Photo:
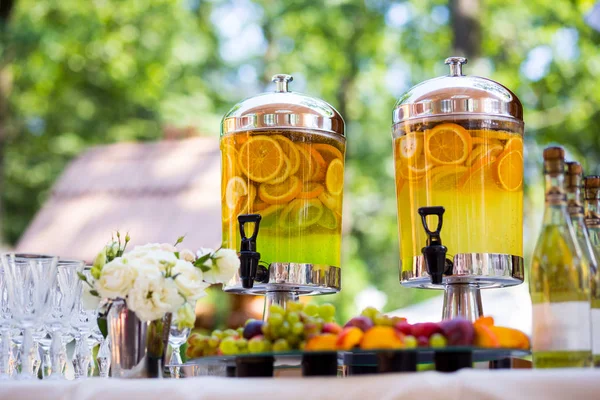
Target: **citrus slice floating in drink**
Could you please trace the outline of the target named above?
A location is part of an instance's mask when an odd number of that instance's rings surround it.
[[[339,223],[338,218],[335,212],[325,207],[324,209],[323,207],[323,212],[322,217],[318,220],[317,224],[323,228],[332,230],[337,228]]]
[[[488,146],[487,144],[482,144],[474,147],[471,153],[467,159],[465,163],[466,166],[471,166],[476,163],[482,159],[486,158],[497,157],[503,150],[502,145],[498,144],[493,144]]]
[[[507,154],[512,151],[518,151],[522,152],[523,150],[523,139],[519,136],[515,135],[509,139],[504,146],[504,151],[502,153]]]
[[[442,165],[444,166],[439,166],[432,169],[427,173],[429,185],[438,190],[449,190],[456,189],[460,180],[468,169],[468,168],[464,166]]]
[[[398,167],[398,172],[400,176],[409,181],[414,182],[419,180],[424,177],[427,171],[433,167],[433,163],[427,163],[424,157],[420,157],[414,158],[411,160],[404,160],[402,159],[397,163]]]
[[[455,165],[464,163],[471,151],[472,147],[472,141],[471,136],[462,126],[451,123],[444,123],[436,126],[432,129],[426,132],[425,137],[425,153],[428,160],[436,164],[443,165]]]
[[[515,191],[521,189],[523,178],[523,156],[521,151],[515,150],[507,153],[503,153],[497,161],[496,164],[496,175],[497,181],[502,188],[508,191]]]
[[[315,167],[313,159],[310,152],[308,148],[300,144],[299,143],[296,147],[299,153],[300,165],[298,172],[303,181],[310,180],[314,174]]]
[[[303,185],[302,191],[298,194],[297,198],[302,199],[309,199],[318,197],[324,190],[324,186],[320,184],[315,182],[308,182]]]
[[[314,171],[311,179],[315,181],[319,181],[323,179],[325,175],[327,168],[327,164],[321,154],[314,148],[310,147],[309,149],[314,167]]]
[[[407,134],[398,138],[397,143],[397,151],[400,157],[401,158],[410,161],[415,159],[421,155],[423,150],[424,140],[424,136],[422,132],[411,132]]]
[[[283,169],[281,171],[278,176],[277,176],[273,179],[267,182],[267,183],[272,184],[276,184],[284,182],[291,174],[291,162],[290,162],[288,157],[287,156],[283,159],[285,160],[285,165]]]
[[[230,178],[226,186],[225,198],[227,207],[232,210],[235,209],[238,204],[238,201],[244,196],[248,196],[249,192],[248,186],[245,180],[238,176],[233,176],[235,177]]]
[[[341,212],[341,197],[337,196],[333,196],[324,190],[318,197],[318,198],[326,207],[335,212]]]
[[[330,164],[327,170],[325,184],[326,182],[326,187],[329,193],[336,196],[340,195],[342,193],[344,180],[344,169],[342,161],[339,159],[334,159]]]
[[[302,183],[299,178],[295,176],[292,176],[284,182],[275,185],[264,183],[260,185],[258,192],[260,199],[269,204],[280,204],[289,202],[294,199],[302,191]]]
[[[299,152],[297,148],[291,140],[281,135],[274,135],[273,137],[279,144],[286,155],[290,163],[290,171],[289,175],[295,174],[298,170],[300,166],[300,156]]]
[[[458,189],[467,188],[471,188],[471,190],[475,190],[483,188],[487,180],[491,177],[490,172],[490,166],[496,161],[496,157],[492,155],[488,157],[482,157],[472,165],[462,177],[458,183]]]
[[[344,158],[342,152],[332,145],[321,143],[316,143],[318,144],[313,144],[313,148],[319,152],[325,161],[326,163],[330,163],[333,159],[337,158],[341,160]]]
[[[318,222],[323,214],[323,204],[317,199],[296,199],[289,203],[280,215],[279,221],[282,228],[306,228]]]
[[[267,136],[253,136],[241,146],[239,153],[239,166],[244,174],[254,181],[260,183],[267,182],[277,177],[281,171],[285,166],[285,155],[281,147],[277,141]]]

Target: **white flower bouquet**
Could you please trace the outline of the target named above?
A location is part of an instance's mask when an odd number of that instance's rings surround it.
[[[220,248],[216,250],[203,248],[195,253],[187,249],[178,249],[178,245],[182,243],[183,237],[179,238],[174,245],[153,243],[134,247],[131,251],[125,252],[130,239],[128,234],[123,239],[117,231],[116,240],[111,241],[97,256],[91,270],[91,276],[79,275],[85,283],[84,298],[85,302],[97,302],[101,299],[110,301],[123,300],[141,321],[153,321],[161,319],[168,313],[172,313],[179,325],[193,327],[195,316],[190,312],[198,299],[206,295],[206,289],[212,284],[225,282],[232,278],[239,267],[239,258],[234,250]]]

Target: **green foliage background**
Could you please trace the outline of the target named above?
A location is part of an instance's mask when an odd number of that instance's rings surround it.
[[[353,300],[362,289],[373,286],[388,294],[386,309],[391,310],[427,297],[429,292],[400,289],[397,278],[398,253],[395,198],[390,135],[391,113],[396,98],[414,83],[447,73],[442,60],[454,52],[448,1],[329,0],[322,2],[295,0],[284,2],[240,0],[129,0],[18,0],[7,26],[2,31],[0,77],[8,100],[3,121],[5,150],[2,195],[4,209],[3,228],[6,241],[14,244],[46,197],[49,189],[69,160],[91,145],[129,140],[157,140],[166,126],[195,127],[201,135],[218,135],[220,118],[234,103],[266,89],[272,74],[286,72],[297,77],[291,88],[328,100],[345,116],[348,134],[346,198],[351,206],[351,231],[344,243],[344,291],[333,298],[345,317],[355,311]],[[600,35],[585,24],[584,17],[594,3],[590,0],[523,1],[481,0],[479,21],[482,29],[480,58],[470,60],[465,72],[494,78],[515,91],[526,108],[528,210],[540,207],[536,199],[538,146],[555,141],[567,146],[571,154],[581,159],[589,173],[599,172],[600,137],[595,131],[600,122],[600,91],[597,84],[600,71]],[[540,60],[540,53],[550,57],[536,74],[527,73],[527,64]]]

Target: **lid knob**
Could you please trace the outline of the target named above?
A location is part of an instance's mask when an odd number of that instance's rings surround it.
[[[277,74],[272,77],[272,82],[276,82],[276,87],[275,92],[281,93],[284,92],[289,92],[288,85],[289,82],[293,81],[293,76],[285,74]]]
[[[445,64],[446,64],[450,66],[450,76],[464,76],[462,72],[462,66],[463,64],[467,64],[468,60],[466,58],[462,57],[450,57],[445,60]]]

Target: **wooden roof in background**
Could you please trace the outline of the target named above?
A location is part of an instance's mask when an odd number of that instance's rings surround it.
[[[181,140],[170,140],[151,143],[123,143],[92,148],[73,161],[66,169],[55,185],[51,195],[22,236],[16,247],[16,251],[45,253],[91,261],[116,230],[130,233],[133,245],[151,242],[174,242],[180,235],[187,235],[183,245],[192,249],[203,247],[218,247],[221,241],[220,178],[220,157],[218,139],[204,137]]]

